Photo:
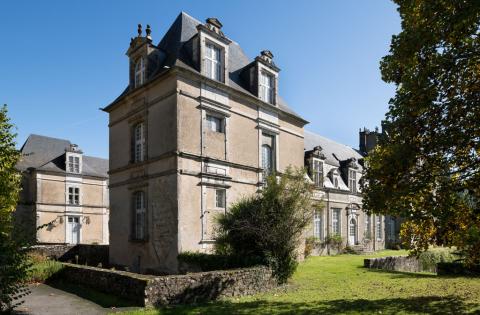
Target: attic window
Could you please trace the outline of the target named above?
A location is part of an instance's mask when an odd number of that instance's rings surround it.
[[[275,80],[273,75],[265,71],[261,71],[260,73],[259,88],[259,96],[262,101],[272,104],[274,104],[274,94]]]
[[[69,155],[68,158],[68,172],[73,173],[80,173],[80,158],[79,156],[75,156]]]
[[[144,84],[145,80],[145,65],[144,58],[142,57],[136,62],[134,72],[134,86],[137,87],[138,87]]]
[[[204,62],[205,70],[205,75],[210,78],[218,81],[222,81],[222,71],[223,67],[222,62],[222,50],[220,47],[209,42],[207,42],[205,46],[205,55]]]

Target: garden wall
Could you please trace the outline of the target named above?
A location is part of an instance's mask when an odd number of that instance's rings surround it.
[[[40,245],[32,246],[31,252],[57,260],[64,262],[71,262],[96,266],[101,263],[104,266],[108,266],[109,250],[109,245],[92,245],[88,244],[66,245],[59,244],[57,245]]]
[[[368,268],[394,271],[413,272],[436,272],[435,267],[431,268],[424,268],[420,260],[415,257],[399,256],[388,256],[390,257],[374,258],[364,259],[364,267]]]
[[[134,302],[141,306],[153,306],[191,303],[214,300],[220,297],[248,295],[268,290],[276,286],[271,270],[265,267],[259,267],[231,270],[194,273],[184,275],[164,276],[158,276],[144,275],[128,272],[111,270],[65,263],[65,267],[59,276],[70,282],[86,286],[105,293],[116,295]]]

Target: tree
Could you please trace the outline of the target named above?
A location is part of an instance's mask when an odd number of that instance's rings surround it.
[[[305,180],[305,171],[301,169],[289,169],[278,179],[274,174],[268,177],[266,184],[259,193],[242,199],[232,206],[227,213],[223,214],[218,218],[219,228],[217,236],[216,249],[217,253],[256,261],[271,266],[276,277],[280,283],[284,283],[293,273],[297,266],[297,254],[300,241],[306,227],[312,220],[314,205],[312,198],[312,185]]]
[[[20,189],[20,175],[15,168],[20,156],[19,152],[15,149],[15,134],[12,133],[12,127],[7,116],[7,109],[5,105],[0,110],[0,312],[7,311],[19,304],[15,301],[27,292],[23,283],[27,276],[27,271],[29,266],[25,244],[20,238],[14,236],[13,225],[13,213],[16,208]]]
[[[383,81],[396,84],[396,95],[391,100],[378,145],[366,160],[364,207],[374,212],[403,217],[407,221],[402,225],[401,234],[406,244],[416,254],[427,249],[429,245],[458,246],[464,253],[467,264],[480,264],[480,205],[477,201],[480,195],[480,2],[465,0],[444,0],[432,1],[410,0],[395,0],[402,20],[402,32],[392,37],[390,54],[384,57],[380,65]]]

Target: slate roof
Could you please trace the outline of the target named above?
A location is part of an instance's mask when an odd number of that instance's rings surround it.
[[[31,134],[26,141],[20,150],[22,154],[22,159],[18,162],[16,167],[21,171],[27,170],[29,168],[33,168],[39,170],[63,173],[66,173],[65,166],[65,150],[70,148],[71,142],[67,140],[55,138],[39,135]],[[82,175],[94,176],[108,178],[108,160],[106,159],[82,155]]]
[[[356,150],[350,147],[309,131],[305,129],[304,134],[304,147],[306,151],[310,151],[316,146],[322,146],[322,152],[326,157],[326,162],[332,165],[340,166],[340,161],[344,161],[350,159],[350,158],[363,159],[363,156]]]
[[[170,27],[158,44],[158,48],[164,51],[167,55],[162,66],[160,66],[158,72],[151,77],[153,77],[167,71],[165,66],[171,67],[175,66],[187,69],[199,73],[193,65],[191,49],[187,47],[186,43],[196,35],[198,34],[197,26],[203,23],[184,12],[181,12]],[[238,43],[232,41],[229,45],[229,56],[228,60],[229,72],[229,86],[237,90],[254,96],[245,86],[245,84],[240,77],[241,70],[252,62],[246,55]],[[283,99],[279,95],[278,100],[278,108],[287,113],[307,123],[300,115],[293,111]],[[128,93],[129,86],[126,89],[111,105]]]

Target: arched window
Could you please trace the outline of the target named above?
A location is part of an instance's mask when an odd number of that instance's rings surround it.
[[[264,144],[262,146],[262,167],[264,171],[264,175],[267,176],[271,175],[273,171],[273,162],[272,149],[270,145]]]
[[[143,85],[143,84],[145,80],[145,65],[144,58],[142,57],[136,62],[134,72],[134,82],[135,87],[139,87],[139,86]]]
[[[144,127],[144,123],[139,123],[134,126],[133,131],[133,142],[133,161],[136,162],[140,162],[144,160],[145,144]]]
[[[139,191],[134,193],[133,197],[134,211],[134,231],[133,235],[136,240],[145,240],[146,231],[145,200],[145,195],[143,191]]]

